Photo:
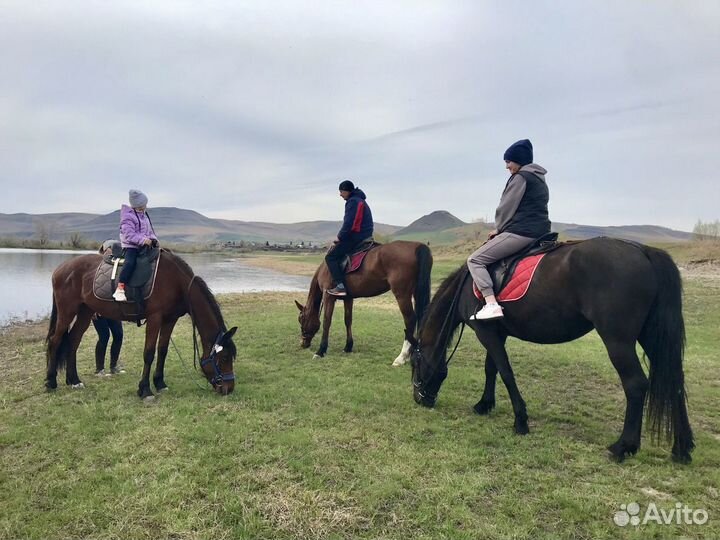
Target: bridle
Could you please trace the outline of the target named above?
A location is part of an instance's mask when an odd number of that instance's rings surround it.
[[[216,355],[224,349],[220,343],[225,332],[222,328],[215,339],[210,351],[209,355],[204,359],[200,353],[197,336],[197,328],[192,311],[192,305],[190,297],[190,291],[196,276],[194,274],[189,283],[187,291],[187,303],[193,331],[193,349],[194,355],[193,360],[193,364],[197,369],[198,356],[201,369],[211,363],[215,374],[209,381],[214,387],[218,386],[224,382],[234,381],[235,377],[234,372],[226,373],[221,372],[219,363]]]
[[[452,317],[462,292],[465,282],[470,274],[466,272],[455,292],[452,302],[443,322],[440,332],[441,336]],[[434,402],[437,397],[437,392],[433,394],[424,389],[424,381],[417,376],[417,381],[413,376],[413,385],[416,390],[419,397],[424,400],[427,398]],[[447,372],[447,367],[452,359],[461,341],[465,326],[465,322],[461,321],[461,330],[458,339],[452,352],[444,364],[444,367]],[[422,353],[420,337],[418,341],[415,348],[413,356],[417,355],[417,367],[425,361]],[[433,380],[441,363],[437,362],[428,380]],[[446,351],[452,335],[448,332],[445,342],[441,350]]]
[[[223,347],[220,342],[225,332],[220,331],[215,340],[215,341],[207,358],[201,358],[200,363],[201,369],[208,364],[212,364],[215,374],[213,378],[209,382],[214,386],[218,386],[223,382],[234,381],[235,377],[234,372],[226,373],[222,373],[217,359],[217,354],[223,350]]]

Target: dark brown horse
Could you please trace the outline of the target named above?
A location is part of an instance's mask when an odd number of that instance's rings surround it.
[[[433,259],[429,248],[423,243],[404,241],[394,241],[372,249],[366,255],[361,267],[356,271],[346,275],[345,283],[350,294],[344,298],[345,322],[347,335],[344,351],[351,352],[353,347],[352,324],[353,298],[378,296],[390,290],[396,298],[405,323],[405,335],[401,351],[392,366],[402,365],[409,360],[411,350],[415,342],[414,336],[417,325],[430,301],[430,277]],[[328,338],[335,304],[337,297],[324,293],[332,286],[332,278],[326,265],[323,261],[312,279],[306,305],[294,302],[300,311],[299,320],[301,331],[301,347],[309,348],[313,338],[320,328],[320,308],[324,305],[323,335],[316,357],[324,357],[328,348]],[[413,309],[413,296],[416,301]]]
[[[236,352],[232,339],[237,327],[227,330],[218,304],[204,281],[195,275],[186,262],[164,249],[160,256],[154,292],[146,302],[145,315],[147,320],[144,353],[144,368],[138,390],[140,398],[152,398],[149,377],[157,346],[158,360],[153,378],[156,391],[162,391],[168,387],[164,381],[164,366],[172,331],[178,319],[188,312],[200,336],[202,354],[201,367],[205,376],[217,392],[228,395],[234,388],[233,362]],[[79,389],[84,385],[78,376],[76,364],[76,351],[94,313],[110,319],[131,321],[136,318],[126,315],[133,305],[95,298],[93,291],[93,279],[103,256],[94,254],[81,256],[64,262],[52,273],[53,303],[47,340],[47,374],[46,387],[50,390],[57,389],[56,372],[66,366],[66,383]]]
[[[505,346],[507,336],[542,344],[568,342],[596,329],[621,380],[626,398],[626,410],[624,427],[619,439],[608,448],[615,459],[622,460],[627,455],[636,453],[640,446],[643,411],[647,393],[648,419],[653,435],[658,438],[662,435],[673,441],[672,454],[677,461],[690,462],[694,443],[687,412],[683,365],[685,333],[682,311],[682,286],[678,269],[667,252],[639,244],[607,238],[597,238],[563,246],[545,255],[533,278],[533,284],[522,299],[504,304],[504,318],[497,321],[477,321],[467,322],[487,351],[485,362],[486,379],[484,393],[473,409],[480,415],[488,414],[495,406],[495,376],[499,373],[509,393],[515,416],[514,428],[519,435],[528,433],[526,405],[517,387]],[[440,387],[447,374],[447,347],[456,328],[477,310],[479,302],[474,295],[467,267],[463,266],[447,278],[435,294],[419,332],[419,344],[411,355],[415,402],[433,408]],[[650,362],[648,381],[636,353],[636,341],[641,345]]]

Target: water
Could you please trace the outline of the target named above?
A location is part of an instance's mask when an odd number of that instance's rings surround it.
[[[57,266],[68,259],[91,252],[56,250],[39,250],[0,248],[0,268],[3,276],[0,282],[0,327],[16,321],[35,320],[49,315],[52,304],[51,274]],[[196,273],[206,281],[214,293],[273,291],[304,291],[308,289],[310,279],[306,277],[289,275],[249,266],[236,257],[229,255],[214,253],[199,253],[197,254],[181,254]]]

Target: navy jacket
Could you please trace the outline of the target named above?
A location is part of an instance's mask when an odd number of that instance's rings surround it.
[[[345,213],[342,227],[338,233],[339,241],[346,242],[356,243],[373,236],[374,226],[371,210],[366,201],[366,196],[361,189],[355,188],[351,193],[345,204]]]

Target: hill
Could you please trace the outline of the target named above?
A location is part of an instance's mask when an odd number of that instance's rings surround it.
[[[403,236],[420,233],[431,232],[436,232],[454,228],[461,227],[467,224],[447,211],[442,210],[435,211],[416,220],[406,227],[396,232],[394,236]]]

